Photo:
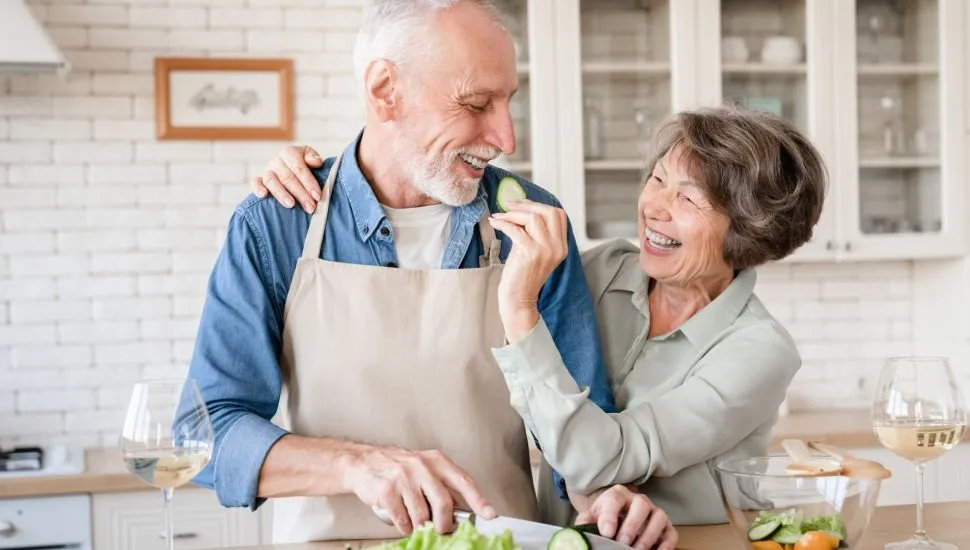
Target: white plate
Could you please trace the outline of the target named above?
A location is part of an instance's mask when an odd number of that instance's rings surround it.
[[[545,550],[553,534],[558,531],[561,527],[518,519],[505,517],[501,517],[491,520],[485,520],[479,517],[476,523],[476,528],[480,533],[489,535],[501,533],[506,529],[512,530],[513,541],[524,550]],[[629,547],[607,538],[586,534],[594,550],[629,550]]]

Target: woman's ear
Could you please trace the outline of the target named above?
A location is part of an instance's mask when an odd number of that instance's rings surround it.
[[[364,73],[364,87],[365,99],[371,110],[381,122],[395,120],[399,114],[398,91],[399,80],[396,66],[391,62],[385,59],[378,59],[370,63]]]

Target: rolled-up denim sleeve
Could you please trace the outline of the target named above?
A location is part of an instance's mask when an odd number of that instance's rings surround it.
[[[607,413],[616,412],[613,396],[604,364],[593,303],[582,266],[581,258],[570,222],[567,227],[568,251],[566,259],[552,274],[541,291],[538,304],[539,311],[558,350],[566,369],[580,388],[588,388],[588,399]],[[568,498],[562,477],[554,470],[553,477],[560,498]]]
[[[273,275],[264,241],[248,218],[249,212],[241,206],[231,218],[225,242],[211,273],[189,373],[198,385],[212,422],[215,441],[211,461],[194,480],[196,484],[215,490],[221,505],[228,507],[248,507],[254,510],[264,501],[256,497],[261,468],[269,449],[287,432],[270,422],[278,407],[282,384],[282,378],[277,359],[282,339],[282,307],[274,293]]]

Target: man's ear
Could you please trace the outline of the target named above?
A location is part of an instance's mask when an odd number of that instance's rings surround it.
[[[380,122],[394,121],[398,117],[400,110],[400,81],[397,67],[391,62],[385,59],[377,59],[370,63],[364,73],[364,92],[367,103]]]

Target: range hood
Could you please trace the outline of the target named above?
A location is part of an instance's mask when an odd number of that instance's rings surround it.
[[[0,28],[0,73],[63,73],[71,69],[68,62],[22,0],[0,0]]]

